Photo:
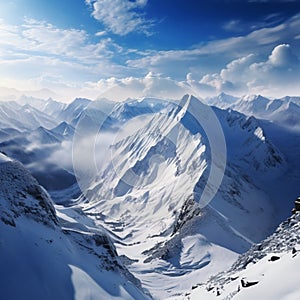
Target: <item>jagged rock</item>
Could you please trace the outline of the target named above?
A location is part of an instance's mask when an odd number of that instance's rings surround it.
[[[24,215],[36,221],[50,226],[54,226],[58,224],[58,221],[53,203],[47,192],[45,191],[31,175],[18,161],[10,161],[0,162],[0,178],[1,182],[0,189],[1,204],[0,202],[1,219],[4,223],[15,227],[15,219]]]
[[[242,280],[241,278],[241,284],[243,288],[244,286],[244,288],[252,286],[257,284],[259,281],[251,281],[253,282],[248,281],[243,278]]]
[[[280,257],[276,256],[272,255],[274,256],[270,256],[272,257],[268,260],[272,262],[275,261],[276,261],[280,259]]]

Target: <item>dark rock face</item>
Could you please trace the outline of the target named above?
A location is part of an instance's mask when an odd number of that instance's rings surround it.
[[[241,278],[241,283],[242,287],[245,287],[243,288],[248,287],[258,284],[257,283],[259,282],[257,281],[250,282],[246,280],[243,278],[242,280]]]
[[[300,211],[300,197],[298,197],[295,201],[295,206],[293,210],[293,212]]]
[[[279,257],[274,255],[270,257],[272,258],[269,259],[269,261],[273,261],[271,262],[279,260],[281,258]]]
[[[198,208],[195,202],[195,201],[192,196],[185,201],[181,209],[174,227],[172,235],[173,235],[179,231],[188,220],[190,220],[196,216],[200,214],[201,211],[199,206]]]

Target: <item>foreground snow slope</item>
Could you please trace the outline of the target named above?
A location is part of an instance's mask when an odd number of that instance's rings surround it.
[[[254,246],[247,252],[240,257],[227,272],[224,272],[212,277],[207,283],[194,286],[192,290],[180,299],[232,299],[249,300],[258,297],[262,299],[287,300],[295,300],[299,298],[300,293],[299,278],[300,252],[300,212],[297,213],[281,224],[278,228],[275,233],[260,243]]]
[[[0,153],[0,250],[1,286],[0,299],[79,299],[146,299],[150,298],[141,291],[139,282],[124,268],[118,258],[114,247],[103,229],[98,226],[97,231],[90,231],[84,223],[86,219],[82,214],[77,213],[71,209],[62,209],[57,216],[52,202],[45,190],[38,185],[36,180],[24,169],[20,163],[11,160]],[[80,223],[76,220],[80,219]]]

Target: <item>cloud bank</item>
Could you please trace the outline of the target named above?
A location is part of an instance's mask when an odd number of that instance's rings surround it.
[[[121,101],[130,98],[137,98],[150,96],[168,99],[176,99],[180,98],[187,93],[191,93],[200,97],[205,97],[215,95],[224,92],[239,96],[250,93],[257,93],[269,96],[284,96],[288,94],[299,94],[300,63],[300,59],[293,51],[292,47],[288,44],[280,44],[274,48],[265,60],[261,60],[259,55],[252,54],[233,60],[217,73],[210,73],[198,78],[191,72],[187,74],[185,79],[180,81],[149,72],[145,77],[129,77],[118,79],[113,77],[106,79],[102,79],[95,83],[90,83],[90,87],[100,98],[103,97],[117,101]]]
[[[223,91],[236,94],[253,93],[259,93],[271,96],[283,96],[289,93],[295,94],[299,93],[298,80],[300,77],[300,60],[298,56],[297,57],[289,44],[280,44],[274,48],[266,60],[260,61],[257,55],[251,54],[233,61],[218,73],[209,74],[202,77],[199,83],[204,87],[206,86],[216,93]]]

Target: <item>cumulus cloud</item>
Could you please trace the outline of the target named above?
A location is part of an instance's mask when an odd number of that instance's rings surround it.
[[[291,48],[289,44],[281,44],[274,48],[274,49],[269,57],[268,63],[274,66],[279,67],[283,67],[285,68],[290,66],[291,67],[298,62],[298,58],[292,53]]]
[[[207,74],[200,79],[199,84],[208,86],[213,89],[214,93],[227,92],[236,94],[253,93],[260,93],[272,96],[281,95],[281,96],[292,93],[299,94],[298,84],[298,80],[300,77],[300,59],[293,52],[289,44],[280,44],[274,48],[266,60],[261,61],[257,55],[252,54],[232,61],[223,69],[219,73]]]
[[[126,35],[132,32],[136,31],[145,33],[149,35],[149,28],[151,27],[152,21],[145,19],[144,15],[141,11],[147,4],[148,0],[136,0],[132,1],[128,0],[89,0],[85,2],[93,7],[92,16],[97,20],[103,23],[107,30],[119,35]]]
[[[158,97],[166,99],[177,99],[181,98],[184,94],[192,92],[190,86],[184,81],[179,82],[168,77],[163,77],[159,75],[156,75],[150,72],[144,77],[139,78],[137,77],[129,77],[118,79],[113,77],[106,79],[102,79],[95,83],[90,83],[90,88],[93,88],[95,92],[98,92],[98,98],[104,97],[116,101],[122,101],[128,98],[154,97]]]

